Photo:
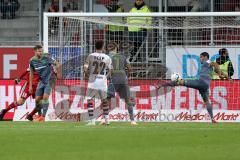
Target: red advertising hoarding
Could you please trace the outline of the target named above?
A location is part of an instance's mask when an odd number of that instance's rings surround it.
[[[165,110],[178,113],[183,110],[188,111],[201,111],[206,110],[201,97],[197,90],[187,88],[183,86],[180,86],[169,89],[163,88],[157,91],[156,89],[154,92],[154,85],[155,81],[149,80],[141,80],[133,81],[132,79],[131,83],[131,94],[135,97],[136,107],[136,111],[141,111],[145,110],[154,111],[162,111],[163,114]],[[210,91],[210,97],[213,107],[214,111],[240,111],[240,80],[235,80],[233,81],[212,81]],[[82,93],[80,92],[86,84],[82,85],[83,82],[76,80],[65,80],[63,81],[58,81],[50,97],[50,104],[49,108],[53,110],[55,109],[56,104],[63,103],[64,106],[70,109],[79,110],[86,110],[86,99]],[[20,85],[16,85],[10,80],[0,80],[0,109],[4,108],[19,97],[18,93],[19,93],[21,87]],[[117,97],[112,100],[112,106],[116,106],[117,110],[122,110],[123,112],[126,108],[125,102]],[[23,106],[17,108],[22,110],[26,110],[33,109],[34,105],[34,100],[30,98],[26,102]],[[181,112],[183,117],[188,117],[189,113]],[[7,118],[13,118],[14,109],[11,114]]]
[[[34,51],[33,48],[0,48],[0,79],[8,79],[17,77],[21,73],[28,67],[29,62],[30,58],[34,55]]]

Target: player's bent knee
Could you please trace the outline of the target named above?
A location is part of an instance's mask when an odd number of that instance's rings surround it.
[[[107,99],[103,99],[102,102],[102,104],[103,108],[107,108],[109,105],[108,104],[108,100]]]
[[[93,104],[93,99],[88,99],[87,102],[89,104]]]

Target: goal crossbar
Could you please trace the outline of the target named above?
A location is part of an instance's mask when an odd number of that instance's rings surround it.
[[[240,12],[183,12],[177,13],[179,12],[164,13],[162,12],[146,13],[107,13],[96,12],[94,13],[85,13],[73,12],[69,12],[59,13],[61,12],[55,13],[50,13],[46,12],[45,14],[44,12],[44,17],[203,17],[201,16],[208,17],[214,17],[233,16],[240,16]]]
[[[49,18],[54,17],[60,17],[60,19],[64,17],[74,18],[95,23],[101,23],[107,25],[113,25],[126,26],[130,26],[134,27],[135,25],[139,26],[139,24],[118,23],[110,20],[106,20],[107,17],[143,17],[166,18],[172,18],[170,17],[176,18],[187,17],[191,18],[191,21],[195,21],[199,28],[211,28],[216,27],[223,28],[225,24],[226,23],[215,24],[216,20],[215,23],[213,19],[215,17],[240,17],[240,12],[185,12],[177,13],[173,12],[169,13],[158,12],[152,13],[133,13],[135,14],[129,13],[86,13],[72,12],[70,13],[66,12],[62,13],[58,12],[59,13],[44,13],[44,50],[47,50],[48,46],[48,24]],[[150,26],[147,24],[140,24],[140,27],[145,28],[164,28],[162,23],[157,23],[157,26]],[[233,24],[228,24],[229,27],[235,28],[239,28],[239,25],[238,25],[233,22]],[[204,22],[200,20],[200,21],[196,18],[196,21],[194,17],[207,17]],[[165,27],[165,29],[168,29],[172,27],[176,23],[165,24],[170,26]],[[188,27],[187,29],[189,29],[194,28],[189,24],[191,23],[189,23],[183,27]],[[181,29],[182,27],[177,25],[173,28],[176,29]],[[189,21],[190,20],[184,22],[191,22]],[[96,18],[96,20],[93,19]]]

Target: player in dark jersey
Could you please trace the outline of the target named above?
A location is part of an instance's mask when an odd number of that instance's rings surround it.
[[[43,54],[43,50],[41,45],[34,46],[35,56],[31,58],[30,63],[30,77],[29,90],[31,94],[33,91],[33,84],[34,74],[32,74],[36,71],[39,75],[39,82],[36,91],[36,107],[39,111],[39,109],[43,110],[41,116],[35,121],[45,121],[45,117],[48,109],[49,103],[48,99],[51,92],[51,90],[57,78],[57,76],[54,69],[54,66],[59,67],[59,63],[50,57],[48,53]]]
[[[8,106],[7,105],[6,109],[2,109],[0,113],[0,120],[2,120],[3,119],[5,114],[10,110],[17,107],[18,106],[20,106],[24,104],[27,98],[29,98],[31,95],[33,99],[34,97],[35,99],[35,92],[39,81],[39,77],[37,72],[34,72],[33,87],[32,86],[33,90],[31,94],[29,91],[29,80],[30,72],[29,68],[24,72],[22,73],[20,77],[14,80],[16,84],[19,84],[21,80],[25,80],[26,81],[22,86],[20,92],[20,97],[17,101],[13,102]],[[29,115],[28,113],[27,119],[31,121],[33,120],[33,116],[37,111],[35,107],[34,109]]]
[[[214,67],[214,71],[218,74],[221,79],[228,78],[228,75],[224,74],[220,69],[218,64],[215,62],[210,62],[209,58],[209,54],[206,52],[202,52],[200,55],[201,67],[200,74],[198,79],[188,80],[179,79],[177,82],[173,82],[162,84],[157,85],[156,87],[159,88],[162,86],[175,86],[180,85],[185,86],[191,88],[197,89],[199,92],[207,108],[207,110],[209,114],[212,121],[212,123],[216,123],[216,122],[213,117],[212,105],[211,104],[209,100],[209,90],[211,79],[211,74]]]
[[[115,97],[115,92],[117,92],[120,97],[125,99],[125,103],[127,104],[128,108],[128,110],[132,126],[133,125],[137,125],[137,124],[134,120],[134,116],[133,112],[134,102],[133,104],[130,98],[130,89],[128,85],[128,80],[126,72],[125,68],[126,69],[127,68],[129,74],[131,71],[131,67],[130,63],[124,55],[118,53],[118,44],[114,42],[110,42],[107,47],[109,54],[109,55],[112,60],[113,69],[112,72],[110,81],[108,87],[108,99],[110,103],[110,101],[112,97]]]

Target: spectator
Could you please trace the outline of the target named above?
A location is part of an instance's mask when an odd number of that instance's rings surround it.
[[[119,45],[122,42],[123,38],[124,27],[123,26],[113,25],[109,25],[108,28],[107,36],[107,40],[112,41],[114,41],[118,43]],[[108,5],[107,6],[108,12],[124,12],[124,9],[121,2],[118,1],[120,0],[111,0],[110,4]],[[119,17],[114,17],[116,18],[111,18],[111,21],[114,22],[120,23],[124,21],[124,19]]]
[[[146,28],[131,26],[128,27],[129,35],[129,40],[134,46],[134,52],[132,55],[137,53],[139,48],[142,44],[142,42],[144,42],[147,35],[147,30]],[[127,23],[130,25],[151,25],[152,21],[152,18],[150,17],[128,17],[127,19]],[[149,13],[151,12],[149,8],[145,3],[144,0],[135,0],[134,6],[130,11],[130,13]]]
[[[191,12],[205,12],[210,11],[210,5],[211,7],[210,0],[189,0],[188,5],[189,6],[193,6],[193,9],[192,7]]]
[[[59,0],[52,0],[51,4],[48,10],[48,12],[59,12]],[[67,12],[67,8],[65,7],[63,7],[63,12]]]
[[[50,20],[49,33],[53,34],[57,34],[57,31],[59,23],[59,18],[57,17],[52,17]],[[59,12],[59,0],[52,0],[50,7],[48,8],[48,12]],[[65,7],[63,7],[63,12],[67,12],[67,8]],[[66,23],[64,20],[64,25],[65,27],[65,23]]]
[[[216,62],[217,62],[219,66],[221,71],[225,74],[229,76],[228,77],[230,80],[232,75],[233,77],[234,72],[234,69],[231,61],[229,57],[228,50],[225,48],[223,48],[219,50],[219,56],[216,60]],[[212,78],[213,79],[220,79],[218,75],[213,73]]]
[[[12,19],[16,18],[16,16],[15,12],[18,11],[18,10],[20,6],[20,2],[19,4],[18,0],[0,0],[0,10],[2,14],[2,17],[0,18],[4,19],[8,18]],[[7,15],[9,12],[10,16]]]

